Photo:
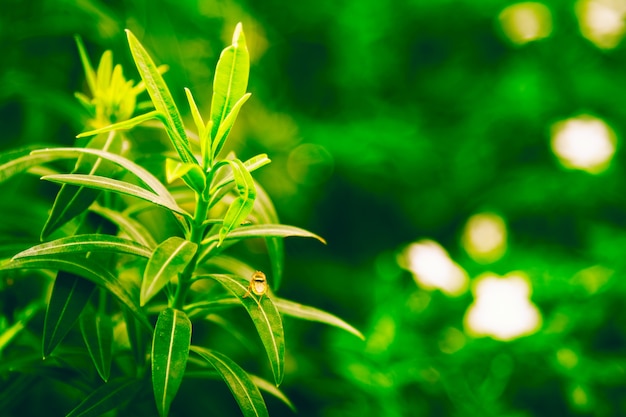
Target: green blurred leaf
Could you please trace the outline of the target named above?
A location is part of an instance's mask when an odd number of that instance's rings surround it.
[[[154,393],[158,411],[161,417],[167,417],[172,402],[182,381],[184,374],[188,357],[191,338],[191,323],[184,312],[173,308],[167,308],[160,313],[155,328],[152,349],[152,380]]]
[[[138,371],[139,375],[144,368],[144,364],[146,364],[147,353],[147,349],[149,337],[143,326],[140,326],[136,318],[128,308],[122,307],[122,311],[128,336],[129,342]]]
[[[13,259],[56,254],[95,252],[110,252],[130,254],[146,258],[150,258],[151,254],[150,249],[134,241],[104,234],[82,234],[61,238],[31,247],[15,255]]]
[[[169,282],[178,276],[192,259],[196,252],[197,248],[196,244],[187,240],[174,236],[166,240],[158,246],[150,258],[145,270],[141,288],[140,299],[140,305],[143,306],[165,286]]]
[[[262,417],[269,416],[265,403],[257,387],[247,373],[231,359],[222,353],[197,346],[191,346],[191,350],[204,359],[215,368],[222,377],[231,391],[242,412],[245,417]]]
[[[0,270],[15,269],[46,269],[66,271],[73,273],[89,280],[105,288],[132,311],[135,315],[147,328],[151,329],[152,327],[143,313],[138,303],[138,294],[135,293],[136,288],[133,284],[124,281],[115,276],[104,266],[91,259],[76,257],[68,257],[64,258],[49,256],[38,256],[36,257],[17,259],[3,265]]]
[[[252,381],[259,389],[264,391],[270,394],[275,397],[281,401],[286,405],[295,413],[297,412],[296,408],[283,392],[270,382],[266,380],[255,375],[247,374]]]
[[[74,38],[78,48],[79,54],[89,88],[93,97],[96,92],[96,75],[81,38],[77,34]]]
[[[104,384],[94,391],[88,396],[75,408],[66,415],[66,417],[99,417],[112,410],[119,409],[121,405],[131,400],[140,390],[142,383],[135,379],[119,378]]]
[[[24,172],[32,168],[55,159],[48,155],[33,155],[32,153],[35,149],[39,149],[41,146],[28,146],[26,147],[20,148],[0,154],[0,183],[6,181],[16,175]]]
[[[44,323],[42,343],[42,350],[44,358],[48,357],[76,323],[80,315],[96,288],[96,284],[73,273],[61,270],[57,274],[48,303]]]
[[[232,45],[224,49],[221,54],[216,68],[213,85],[213,91],[211,107],[211,114],[212,128],[211,132],[213,157],[215,158],[224,144],[228,131],[234,122],[237,110],[232,118],[225,124],[225,119],[232,113],[235,106],[238,102],[240,107],[247,98],[243,99],[247,88],[250,64],[249,55],[241,23],[238,23],[234,31]],[[222,132],[221,138],[218,139],[220,128]]]
[[[74,174],[59,174],[55,175],[46,175],[40,179],[63,184],[70,184],[82,186],[100,190],[105,190],[138,198],[168,209],[169,210],[181,214],[189,214],[175,203],[143,188],[123,181],[116,180],[106,177],[92,175]]]
[[[97,204],[93,204],[89,209],[118,226],[121,231],[128,235],[128,237],[140,244],[150,249],[156,248],[157,244],[152,235],[142,224],[129,216],[114,210],[103,207]]]
[[[90,309],[83,311],[80,317],[80,327],[83,338],[90,356],[97,371],[101,378],[106,382],[108,381],[110,374],[112,358],[113,340],[113,324],[110,316],[103,314],[99,314]]]
[[[267,353],[270,363],[276,384],[279,385],[283,379],[285,343],[282,321],[279,313],[276,307],[272,301],[268,296],[258,296],[251,294],[244,298],[247,292],[249,281],[242,277],[220,274],[211,274],[209,275],[199,275],[196,279],[212,279],[217,281],[238,298],[251,317]]]
[[[281,313],[309,321],[314,321],[323,323],[340,328],[350,333],[363,340],[365,340],[365,338],[361,332],[341,319],[329,313],[316,308],[300,304],[284,299],[278,298],[274,298],[274,303]]]

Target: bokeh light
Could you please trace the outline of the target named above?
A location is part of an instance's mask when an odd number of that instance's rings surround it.
[[[591,41],[598,47],[604,49],[608,49],[615,48],[623,38],[625,31],[624,19],[626,16],[626,1],[622,0],[579,0],[576,4],[576,13],[579,21],[580,29],[584,37]]]
[[[587,115],[583,115],[554,124],[552,128],[552,140],[551,145],[553,151],[563,166],[574,169],[578,169],[597,174],[607,168],[616,149],[616,138],[614,132],[603,120]]]
[[[467,253],[475,260],[482,263],[494,262],[503,256],[507,247],[507,230],[506,225],[502,217],[494,213],[481,213],[471,216],[465,226],[462,237],[462,244]]]
[[[401,265],[410,271],[419,285],[427,289],[439,289],[446,294],[452,296],[457,296],[466,291],[468,284],[468,277],[466,272],[456,263],[452,260],[446,250],[436,242],[429,240],[422,240],[411,244],[405,249],[403,259],[401,259]]]
[[[521,273],[514,273],[501,277],[488,273],[476,278],[472,285],[475,301],[468,309],[465,316],[465,326],[469,334],[476,336],[489,336],[495,339],[506,341],[536,332],[541,326],[541,315],[538,309],[529,299],[531,289],[528,278]]]
[[[502,10],[498,17],[503,32],[512,43],[517,44],[522,44],[549,36],[552,30],[552,22],[550,10],[544,4],[536,2],[523,2],[511,5]]]

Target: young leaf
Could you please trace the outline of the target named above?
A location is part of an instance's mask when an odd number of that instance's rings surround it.
[[[212,122],[210,119],[208,125],[205,124],[196,104],[191,91],[187,88],[184,89],[189,103],[193,119],[197,129],[199,142],[201,147],[201,152],[203,163],[202,165],[205,169],[210,168],[212,154],[210,156],[211,146],[211,138],[210,133],[212,126]]]
[[[228,114],[224,119],[222,123],[217,131],[216,135],[212,142],[212,149],[213,157],[216,158],[225,143],[228,136],[235,122],[241,108],[249,98],[252,94],[247,93],[236,102]]]
[[[256,190],[253,178],[239,159],[224,161],[229,163],[232,167],[234,177],[238,192],[238,196],[229,207],[224,218],[222,227],[219,232],[218,247],[230,232],[246,220],[252,210],[256,196]]]
[[[361,332],[341,319],[329,313],[316,308],[300,304],[284,299],[274,298],[274,303],[281,313],[309,321],[319,322],[340,328],[354,335],[362,340],[366,340]]]
[[[151,251],[144,246],[131,240],[121,238],[104,234],[82,234],[62,238],[31,247],[15,255],[13,259],[46,255],[93,252],[110,252],[130,254],[146,258],[151,257]]]
[[[192,351],[204,359],[215,368],[227,384],[245,417],[269,417],[265,403],[257,387],[247,373],[231,359],[222,353],[197,346],[191,346]]]
[[[249,281],[242,277],[219,274],[197,276],[198,279],[204,279],[209,278],[217,281],[237,297],[245,308],[252,319],[267,353],[273,373],[275,382],[278,387],[283,378],[285,344],[282,321],[279,313],[276,307],[272,301],[267,295],[260,298],[256,295],[250,294],[244,299],[248,289]]]
[[[96,288],[94,283],[72,273],[64,271],[59,271],[55,280],[47,307],[44,323],[42,344],[43,358],[48,357],[71,329],[78,319],[80,314],[86,305]]]
[[[92,66],[81,38],[78,36],[74,37],[78,49],[80,58],[84,69],[87,82],[90,90],[93,96],[96,92],[96,74]]]
[[[197,249],[197,244],[175,236],[166,240],[158,246],[150,258],[146,267],[141,287],[140,300],[140,305],[143,306],[169,282],[174,278],[178,276],[192,259]]]
[[[90,356],[98,373],[103,380],[107,382],[109,378],[112,358],[113,338],[113,327],[111,319],[108,315],[100,314],[96,314],[92,309],[88,309],[81,314],[80,319],[80,327],[82,335]]]
[[[75,408],[66,415],[66,417],[98,417],[110,411],[120,408],[120,405],[130,401],[139,391],[141,387],[141,381],[134,379],[120,378],[104,384],[94,391],[87,397]]]
[[[224,49],[221,54],[216,68],[213,85],[213,93],[211,107],[211,115],[210,120],[212,121],[211,138],[213,138],[212,148],[213,156],[215,157],[223,144],[223,139],[221,144],[217,143],[218,132],[235,105],[240,101],[246,92],[248,81],[250,63],[249,56],[241,23],[236,26],[233,36],[232,45]],[[230,125],[234,122],[234,118]],[[222,129],[224,133],[225,128]]]
[[[22,148],[7,152],[0,155],[0,183],[4,182],[16,175],[49,161],[55,158],[48,155],[34,155],[30,153],[34,151],[33,146],[29,146]]]
[[[267,154],[259,154],[242,163],[249,173],[250,173],[272,162],[267,156]],[[211,190],[211,194],[215,194],[219,190],[226,185],[230,184],[234,179],[234,174],[232,169],[220,178],[219,181],[215,181],[216,184],[212,186]],[[219,198],[212,198],[214,200],[218,202]]]
[[[126,31],[130,49],[137,68],[156,109],[165,117],[165,124],[173,144],[183,162],[197,162],[191,151],[190,145],[187,139],[182,119],[174,101],[168,88],[152,59],[144,48],[128,28]]]
[[[166,161],[166,182],[171,183],[177,179],[182,178],[188,174],[192,170],[196,171],[196,176],[206,178],[200,167],[196,164],[190,163],[186,163],[167,158]]]
[[[152,382],[157,407],[160,417],[168,416],[169,409],[183,378],[189,353],[191,337],[191,323],[184,312],[173,308],[169,308],[162,311],[159,316],[155,328],[152,349]]]
[[[165,208],[173,212],[185,215],[189,214],[175,203],[143,188],[123,181],[116,180],[106,177],[92,175],[72,174],[59,174],[57,175],[46,175],[40,179],[58,183],[78,185],[95,189],[105,190],[135,197]]]
[[[127,130],[132,128],[149,120],[161,118],[161,113],[155,110],[145,114],[139,115],[130,119],[127,119],[120,122],[89,131],[81,133],[76,136],[78,138],[86,137],[110,132],[120,130]]]
[[[134,285],[118,278],[103,266],[88,258],[80,257],[60,257],[56,256],[40,256],[28,258],[17,259],[5,264],[0,267],[0,270],[13,269],[48,269],[65,271],[76,274],[93,282],[105,288],[119,300],[123,304],[129,308],[135,315],[148,329],[152,329],[152,327],[142,311],[138,303],[138,295],[134,293]]]
[[[54,203],[52,209],[41,233],[42,241],[60,227],[86,210],[96,199],[101,191],[83,187],[77,187],[64,184],[58,192]],[[78,160],[72,173],[95,175],[100,175],[110,177],[120,168],[111,163],[103,161],[101,158],[96,158],[90,155],[82,155]],[[116,153],[121,152],[121,141],[116,139],[115,131],[107,135],[99,135],[90,140],[88,147]]]

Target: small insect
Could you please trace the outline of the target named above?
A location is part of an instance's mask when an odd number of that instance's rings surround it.
[[[260,271],[255,271],[250,279],[250,283],[246,293],[242,298],[246,298],[251,292],[259,296],[259,302],[263,296],[267,291],[268,287],[267,285],[267,281],[266,277],[264,273]]]

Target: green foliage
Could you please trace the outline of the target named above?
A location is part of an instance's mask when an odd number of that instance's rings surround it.
[[[9,326],[0,325],[0,357],[10,359],[0,370],[0,387],[7,393],[26,390],[21,375],[50,376],[52,370],[58,370],[57,379],[86,394],[65,412],[68,417],[124,414],[138,405],[166,417],[188,375],[224,379],[245,417],[269,415],[259,387],[291,406],[286,396],[277,387],[283,380],[285,365],[285,337],[281,313],[312,321],[324,322],[362,337],[357,330],[331,314],[266,294],[260,297],[247,291],[254,267],[224,253],[240,241],[260,238],[266,242],[276,291],[281,280],[284,256],[282,238],[295,236],[325,240],[307,230],[280,224],[274,205],[251,173],[271,162],[264,153],[243,161],[232,153],[222,156],[224,145],[244,103],[251,97],[247,90],[250,61],[242,26],[237,24],[231,45],[223,51],[216,68],[210,114],[206,124],[189,89],[185,89],[200,142],[200,149],[194,149],[170,91],[155,63],[133,33],[127,30],[129,49],[143,82],[136,85],[124,78],[121,65],[113,66],[112,54],[107,50],[94,71],[81,40],[76,39],[91,96],[75,95],[91,116],[81,147],[23,148],[0,156],[0,180],[5,181],[20,173],[42,173],[41,180],[62,185],[40,233],[43,242],[9,254],[0,267],[4,275],[20,279],[25,270],[39,271],[52,290],[47,300],[42,334],[29,331],[29,337],[19,338],[26,324],[40,310],[34,307]],[[275,386],[263,379],[249,374],[230,357],[226,345],[191,346],[193,330],[205,322],[219,323],[233,332],[238,322],[220,312],[239,306],[246,310],[267,355]],[[132,128],[154,119],[160,120],[179,159],[163,156],[158,172],[152,172],[132,159]],[[155,110],[135,116],[138,95],[146,89]],[[142,221],[147,211],[162,222],[156,231]],[[63,161],[75,160],[73,169],[64,174]],[[2,408],[11,410],[11,397],[5,395]],[[43,350],[44,362],[32,354]],[[83,342],[76,343],[75,332],[79,331]],[[77,376],[67,378],[75,369]],[[15,352],[10,348],[18,341]]]

